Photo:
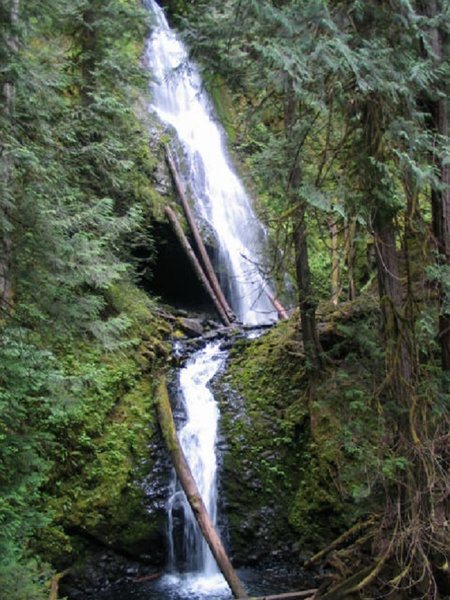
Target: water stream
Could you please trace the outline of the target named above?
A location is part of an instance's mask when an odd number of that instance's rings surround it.
[[[151,88],[152,102],[150,108],[171,131],[175,130],[179,144],[174,144],[174,149],[180,168],[180,173],[193,199],[197,216],[216,240],[217,250],[216,264],[222,284],[231,306],[241,321],[253,325],[276,321],[277,315],[270,299],[273,292],[265,274],[264,248],[266,235],[263,226],[255,215],[250,199],[234,169],[227,151],[224,133],[215,116],[212,105],[206,93],[197,67],[189,60],[187,51],[176,33],[170,29],[164,14],[154,0],[146,0],[146,5],[154,16],[155,25],[146,45],[146,57],[153,80]]]
[[[220,342],[214,342],[195,353],[179,373],[179,393],[186,417],[186,421],[178,432],[179,440],[212,522],[217,525],[217,487],[216,482],[217,462],[215,449],[219,414],[217,404],[208,384],[223,364],[225,359],[225,353],[220,351]],[[171,483],[168,507],[169,525],[168,529],[169,539],[169,569],[173,572],[182,571],[199,574],[208,579],[219,573],[216,563],[204,539],[200,532],[185,495],[174,473]],[[177,528],[174,523],[175,518],[183,525],[177,535]]]
[[[204,91],[197,67],[191,62],[181,41],[169,27],[163,12],[153,0],[146,0],[146,6],[153,13],[155,25],[146,45],[146,58],[153,80],[151,88],[152,104],[148,107],[170,131],[175,131],[178,142],[174,146],[180,173],[193,200],[197,217],[214,237],[217,247],[216,267],[232,308],[242,323],[260,325],[276,321],[277,316],[269,296],[272,292],[264,274],[264,257],[265,231],[255,215],[249,197],[232,167],[221,128],[215,118],[211,104]],[[213,342],[193,354],[178,375],[179,400],[184,417],[178,432],[180,442],[213,523],[217,522],[217,476],[216,439],[219,416],[217,404],[208,384],[226,360],[226,352],[220,350],[220,342]],[[168,574],[152,586],[146,598],[204,598],[221,600],[231,598],[231,594],[200,532],[181,486],[173,472],[167,505],[168,519]]]

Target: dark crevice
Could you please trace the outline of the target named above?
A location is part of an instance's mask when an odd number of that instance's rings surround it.
[[[152,229],[152,237],[159,241],[151,256],[148,248],[142,246],[137,248],[135,253],[140,265],[140,286],[154,296],[158,297],[164,302],[177,308],[214,313],[214,307],[209,297],[203,288],[170,226],[164,223],[155,223]]]

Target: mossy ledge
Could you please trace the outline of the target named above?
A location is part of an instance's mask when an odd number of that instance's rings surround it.
[[[258,340],[239,340],[231,350],[227,371],[215,385],[221,408],[222,466],[221,482],[224,512],[228,515],[230,543],[236,564],[264,563],[280,559],[300,564],[312,553],[328,543],[374,507],[367,505],[368,490],[365,486],[367,466],[381,459],[375,450],[380,432],[377,428],[380,418],[375,404],[364,400],[373,396],[374,381],[382,367],[373,325],[378,316],[367,299],[341,306],[339,310],[328,308],[321,313],[321,338],[329,359],[326,373],[312,385],[307,370],[296,317],[280,323]]]

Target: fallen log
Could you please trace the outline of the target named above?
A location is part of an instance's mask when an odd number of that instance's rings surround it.
[[[371,516],[370,518],[363,522],[358,522],[323,549],[317,553],[309,559],[303,564],[304,568],[308,568],[343,543],[353,536],[357,534],[371,525],[375,522],[375,516]]]
[[[166,158],[176,188],[178,192],[185,215],[195,241],[201,260],[201,262],[210,284],[216,295],[230,323],[236,319],[225,297],[204,244],[191,209],[183,186],[179,177],[173,157],[168,146],[165,146]]]
[[[144,582],[153,581],[161,577],[163,575],[160,573],[154,573],[156,574],[152,574],[140,577],[133,580],[133,582],[137,583]]]
[[[282,320],[288,320],[289,316],[286,310],[279,300],[271,295],[272,294],[268,294],[270,300],[278,314],[279,318]]]
[[[304,600],[313,599],[318,589],[314,587],[314,589],[292,592],[280,594],[258,597],[252,597],[248,600]]]
[[[169,206],[165,206],[165,213],[170,222],[175,233],[190,262],[193,267],[196,274],[201,283],[213,302],[216,309],[222,321],[226,326],[230,326],[231,322],[218,299],[206,276],[204,271],[183,230],[174,211]]]
[[[172,460],[178,477],[202,533],[211,551],[235,598],[244,599],[248,597],[241,582],[233,568],[224,548],[220,538],[210,518],[179,442],[174,421],[165,378],[161,377],[158,392],[158,416],[161,428],[166,445],[171,454]]]

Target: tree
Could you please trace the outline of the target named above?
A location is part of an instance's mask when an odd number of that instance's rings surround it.
[[[448,3],[434,0],[424,3],[418,3],[422,13],[428,17],[423,39],[424,51],[432,69],[437,73],[436,83],[428,89],[427,97],[431,118],[430,126],[435,136],[432,153],[435,171],[435,177],[432,184],[431,201],[433,220],[433,231],[436,243],[437,261],[439,268],[438,280],[440,313],[438,338],[441,350],[441,358],[442,366],[445,371],[450,371],[450,291],[448,283],[450,279],[450,165],[446,157],[449,141],[449,115],[448,94],[449,90],[448,47]]]
[[[11,268],[12,255],[12,242],[10,233],[12,204],[8,189],[11,177],[12,163],[9,153],[8,142],[6,137],[0,149],[1,184],[0,189],[3,200],[0,207],[0,312],[9,313],[12,297]],[[9,68],[3,70],[1,88],[2,92],[3,106],[1,121],[8,133],[14,118],[15,92],[15,78],[13,65],[18,49],[19,0],[11,0],[7,6],[2,4],[1,11],[1,18],[4,47],[4,59]]]
[[[432,186],[434,234],[439,247],[438,260],[430,269],[439,276],[439,336],[445,369],[448,325],[446,303],[448,170],[444,146],[448,141],[446,79],[443,56],[448,2],[427,4],[433,21],[422,20],[415,3],[344,0],[337,2],[296,1],[226,2],[219,5],[214,0],[200,4],[201,14],[196,20],[199,52],[208,43],[208,61],[216,62],[250,114],[243,151],[253,155],[252,167],[265,166],[256,174],[267,195],[279,194],[278,181],[289,182],[287,201],[280,209],[293,218],[295,250],[300,303],[310,298],[308,277],[298,267],[308,268],[305,249],[305,224],[309,226],[309,244],[313,217],[321,228],[337,205],[344,222],[359,228],[374,249],[373,262],[369,253],[365,260],[369,283],[375,267],[381,318],[380,327],[385,374],[375,398],[384,419],[384,439],[379,455],[394,455],[400,467],[395,485],[379,473],[383,485],[375,493],[384,494],[385,506],[376,534],[380,551],[371,567],[351,591],[358,592],[375,581],[388,562],[398,570],[391,584],[437,594],[436,557],[449,551],[441,534],[428,538],[426,530],[440,531],[447,486],[440,465],[445,463],[443,423],[449,424],[442,393],[426,397],[420,387],[435,384],[420,362],[417,341],[418,321],[430,313],[422,286],[427,268],[413,263],[414,244],[420,241],[426,248],[426,225],[420,221],[420,209],[427,213],[424,197]],[[428,134],[424,95],[431,99],[436,145]],[[345,248],[350,263],[349,288],[354,297],[354,256]],[[424,225],[413,240],[412,233],[416,224]],[[423,500],[427,488],[435,490],[428,501]],[[434,176],[430,167],[430,156],[435,156]],[[216,57],[210,50],[216,44]]]
[[[93,22],[84,24],[85,30],[96,27],[96,43],[91,52],[79,40],[80,15],[89,8],[87,1],[69,4],[56,0],[23,3],[13,0],[0,4],[1,65],[0,78],[2,140],[0,148],[0,364],[0,486],[3,494],[0,503],[0,588],[12,600],[49,597],[45,585],[49,569],[29,547],[35,535],[51,519],[41,491],[55,465],[54,451],[59,419],[77,419],[60,408],[73,375],[62,367],[65,355],[71,353],[76,340],[100,353],[123,344],[129,320],[123,312],[108,304],[111,285],[132,276],[129,237],[141,235],[142,212],[152,203],[150,180],[153,167],[144,126],[136,118],[134,105],[146,81],[138,63],[142,48],[146,21],[138,4],[132,0],[92,4]],[[93,382],[94,376],[87,371],[81,378]],[[87,52],[83,60],[78,53]],[[83,401],[75,396],[74,403]]]

